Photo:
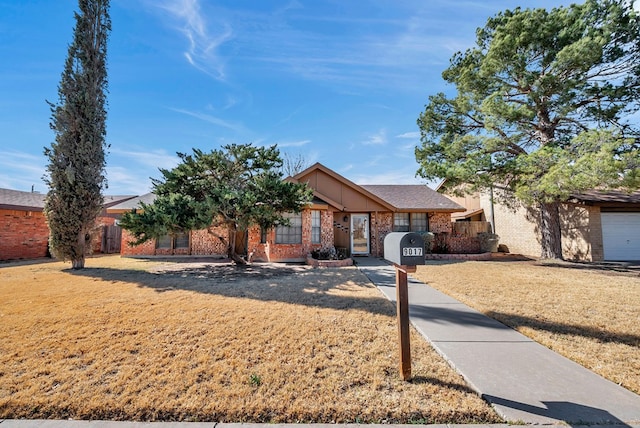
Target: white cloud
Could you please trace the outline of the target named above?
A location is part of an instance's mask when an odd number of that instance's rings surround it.
[[[306,145],[310,143],[312,141],[310,140],[300,140],[302,141],[284,142],[279,142],[277,143],[278,147],[301,147]]]
[[[184,35],[188,42],[188,48],[183,54],[185,58],[192,66],[218,80],[225,81],[225,63],[218,53],[218,48],[233,37],[233,32],[230,26],[222,22],[218,34],[210,34],[205,14],[201,13],[201,6],[199,0],[178,0],[176,1],[165,1],[156,6],[166,12],[180,32]]]
[[[385,172],[378,174],[367,173],[353,174],[351,176],[351,180],[358,184],[426,184],[425,180],[419,177],[415,177],[414,173],[409,172],[405,169],[402,170]]]
[[[341,173],[343,174],[353,169],[354,167],[354,165],[352,164],[348,164],[340,169]]]
[[[418,131],[414,131],[416,132],[407,132],[402,134],[396,135],[395,139],[396,138],[409,139],[419,139],[420,137],[420,132]]]
[[[32,187],[36,191],[43,193],[47,192],[48,189],[42,178],[46,171],[46,165],[47,161],[45,155],[39,156],[17,151],[0,151],[0,182],[0,187],[4,188],[27,191],[31,191]]]
[[[107,166],[106,173],[109,187],[104,193],[114,195],[140,195],[148,193],[151,189],[151,183],[149,170],[145,169],[115,166],[111,167]],[[156,173],[155,176],[160,175]]]
[[[247,131],[243,125],[239,123],[227,121],[218,117],[203,113],[195,112],[183,109],[170,108],[170,110],[183,114],[194,117],[203,121],[222,127],[232,130],[239,133],[246,133]]]
[[[372,135],[368,136],[368,139],[362,142],[363,145],[383,145],[387,143],[386,129],[380,129],[377,133]]]
[[[157,173],[157,168],[170,169],[176,166],[180,160],[176,154],[170,154],[163,150],[144,150],[140,149],[136,150],[125,150],[112,147],[110,153],[111,155],[125,158],[128,165],[134,164],[143,165],[154,168]]]

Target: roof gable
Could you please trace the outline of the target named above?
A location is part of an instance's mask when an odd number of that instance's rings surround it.
[[[295,175],[292,179],[298,182],[306,182],[314,191],[314,195],[342,211],[354,212],[363,211],[394,211],[393,205],[354,183],[332,170],[319,163],[318,162],[305,170]]]
[[[314,191],[315,195],[342,211],[356,212],[387,211],[435,211],[454,212],[465,211],[463,207],[444,196],[424,185],[358,185],[318,162],[305,170],[295,175],[292,179],[299,182],[306,182]]]

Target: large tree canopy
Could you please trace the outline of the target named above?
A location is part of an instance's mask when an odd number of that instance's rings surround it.
[[[446,191],[476,191],[498,185],[510,195],[530,206],[538,207],[543,258],[562,258],[558,205],[573,193],[588,189],[637,188],[640,183],[640,142],[632,115],[640,109],[640,20],[630,0],[587,0],[584,4],[552,9],[507,10],[489,19],[485,27],[477,30],[477,46],[452,57],[450,65],[443,73],[443,78],[455,86],[457,92],[452,98],[442,93],[432,96],[418,120],[423,143],[415,151],[420,167],[418,174],[427,179],[443,178]]]
[[[107,185],[104,174],[105,158],[107,69],[106,60],[108,35],[111,28],[108,0],[80,0],[73,40],[68,49],[68,53],[58,90],[59,104],[49,103],[52,112],[51,127],[55,134],[55,142],[44,151],[49,161],[47,168],[48,174],[45,180],[49,187],[44,210],[50,230],[50,247],[52,254],[66,261],[70,260],[74,269],[84,268],[85,255],[91,252],[96,219],[103,207],[102,188]]]
[[[228,256],[237,263],[245,262],[235,251],[235,239],[237,230],[247,230],[252,224],[266,228],[289,223],[283,214],[289,212],[299,212],[311,201],[312,191],[306,184],[285,181],[281,172],[282,162],[277,147],[256,147],[250,144],[241,145],[231,144],[207,154],[195,148],[193,155],[178,153],[182,163],[171,170],[161,169],[162,179],[152,181],[156,200],[150,205],[143,205],[141,211],[128,213],[123,216],[120,225],[131,232],[135,238],[134,245],[169,234],[220,226],[225,226],[228,234],[219,238],[227,240]]]

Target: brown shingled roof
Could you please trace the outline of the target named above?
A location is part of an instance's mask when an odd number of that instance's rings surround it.
[[[46,194],[13,190],[9,189],[0,188],[0,209],[36,211],[42,211],[44,206],[44,202]]]
[[[141,208],[140,203],[142,202],[148,205],[152,204],[157,196],[153,193],[148,193],[143,195],[135,197],[118,204],[108,207],[107,211],[111,213],[118,212],[127,212],[132,210]]]
[[[25,211],[43,211],[46,194],[40,193],[22,191],[0,188],[0,209],[18,210]],[[104,195],[104,206],[107,207],[135,197],[133,195]]]
[[[391,204],[399,210],[414,211],[433,211],[462,212],[466,209],[443,195],[431,189],[425,185],[361,185],[361,187]]]
[[[621,191],[595,191],[587,191],[572,195],[573,199],[583,202],[600,203],[640,203],[640,191],[629,193]]]

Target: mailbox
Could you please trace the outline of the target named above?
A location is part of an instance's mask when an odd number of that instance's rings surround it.
[[[424,241],[421,235],[411,232],[393,232],[386,235],[384,242],[384,258],[389,261],[397,265],[408,266],[425,265],[424,245]]]

